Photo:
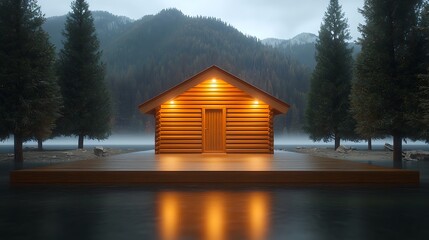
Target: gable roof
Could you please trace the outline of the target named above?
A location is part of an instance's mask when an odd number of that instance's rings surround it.
[[[247,93],[252,97],[256,97],[264,102],[273,108],[275,114],[286,113],[290,106],[288,104],[264,91],[248,83],[218,67],[214,65],[199,73],[166,91],[155,97],[139,105],[140,111],[146,113],[150,113],[154,111],[157,107],[181,94],[191,88],[206,80],[210,79],[215,78],[221,79],[239,89]]]

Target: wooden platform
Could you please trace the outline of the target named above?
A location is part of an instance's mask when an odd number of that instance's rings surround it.
[[[245,184],[250,185],[269,184],[292,185],[419,185],[419,171],[392,169],[348,161],[316,157],[304,154],[280,151],[270,154],[167,154],[155,155],[153,151],[144,151],[95,159],[79,161],[39,168],[12,171],[10,175],[10,184],[17,184],[168,184]]]

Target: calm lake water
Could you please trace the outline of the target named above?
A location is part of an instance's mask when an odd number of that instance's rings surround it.
[[[419,162],[407,162],[404,167],[421,171],[422,183],[420,187],[243,187],[209,186],[205,187],[191,186],[176,187],[160,186],[156,187],[128,186],[57,186],[8,187],[8,172],[11,167],[10,163],[0,162],[0,239],[429,239],[429,160]],[[377,162],[388,167],[391,162]],[[294,146],[282,146],[289,149]]]

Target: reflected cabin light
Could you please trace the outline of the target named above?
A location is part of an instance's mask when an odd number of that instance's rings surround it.
[[[168,103],[173,104],[175,103],[174,100],[172,100]]]
[[[260,103],[259,102],[256,98],[254,101],[255,106],[256,105]]]
[[[176,239],[178,235],[179,224],[180,216],[179,208],[180,204],[180,195],[174,192],[162,192],[160,195],[160,207],[159,211],[160,221],[160,228],[161,232],[160,232],[164,239]]]

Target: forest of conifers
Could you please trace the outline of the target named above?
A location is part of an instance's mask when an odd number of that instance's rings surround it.
[[[275,121],[275,129],[277,133],[293,132],[300,131],[303,123],[306,103],[306,94],[309,88],[309,80],[312,70],[275,48],[263,45],[258,39],[243,34],[231,26],[218,19],[203,17],[189,17],[184,15],[176,9],[169,9],[152,16],[146,16],[136,21],[132,21],[123,17],[118,17],[106,12],[94,12],[94,21],[103,54],[102,59],[106,66],[106,81],[112,96],[113,108],[113,132],[127,131],[152,132],[153,128],[153,116],[145,116],[138,111],[138,105],[196,74],[212,65],[216,65],[252,84],[289,103],[291,108],[287,115],[277,117]],[[52,43],[56,46],[57,50],[61,48],[62,37],[61,32],[64,26],[65,16],[47,18],[44,28],[50,34]]]

